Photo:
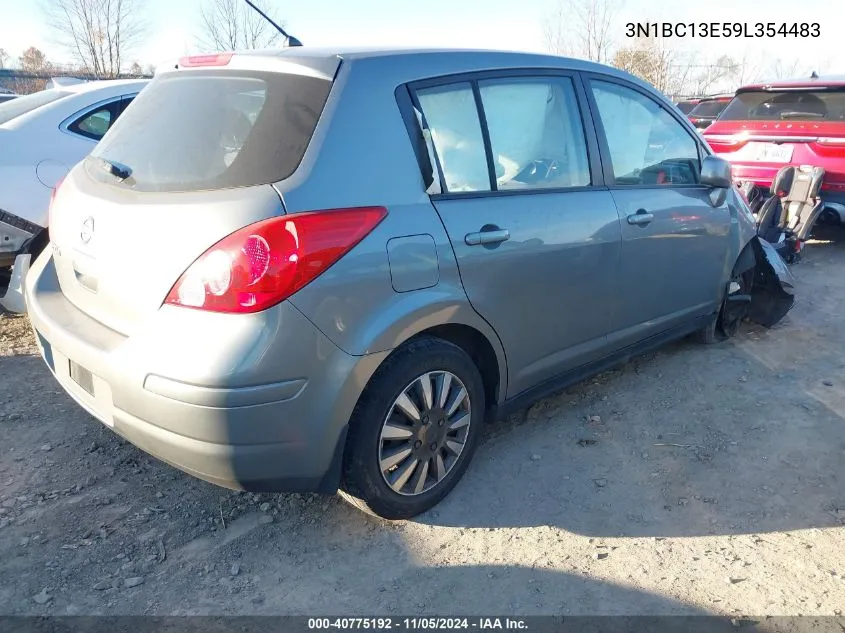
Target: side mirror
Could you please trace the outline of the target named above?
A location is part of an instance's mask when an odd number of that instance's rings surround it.
[[[701,170],[700,184],[719,189],[726,189],[732,187],[732,177],[731,166],[729,162],[716,156],[708,155],[703,158]]]

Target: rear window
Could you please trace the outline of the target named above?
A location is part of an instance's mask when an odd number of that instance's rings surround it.
[[[687,101],[683,102],[677,103],[677,107],[682,113],[687,114],[697,106],[697,102],[690,102]]]
[[[4,102],[0,103],[0,125],[4,124],[18,117],[28,113],[38,108],[68,96],[71,93],[55,90],[46,90],[23,96],[17,97]]]
[[[273,183],[290,176],[297,168],[319,120],[331,87],[329,80],[292,74],[204,71],[159,76],[144,89],[96,147],[86,162],[89,173],[96,178],[145,192],[167,192],[218,189]],[[126,179],[118,180],[102,167],[108,163],[119,166]]]
[[[836,90],[749,91],[737,94],[722,114],[719,120],[752,120],[775,121],[791,120],[796,121],[845,121],[845,90]]]
[[[717,117],[726,107],[730,100],[728,98],[723,100],[714,100],[703,102],[698,105],[689,112],[689,117]]]

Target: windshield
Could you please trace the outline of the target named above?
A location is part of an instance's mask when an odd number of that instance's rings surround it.
[[[806,121],[845,121],[845,89],[831,90],[750,91],[737,94],[719,118],[723,120],[750,120],[773,121],[791,120]]]
[[[730,100],[728,99],[706,101],[701,103],[689,112],[689,117],[717,117],[727,106]]]
[[[107,182],[146,192],[193,191],[267,184],[288,178],[298,166],[319,120],[331,86],[329,80],[299,75],[278,73],[217,71],[194,71],[160,76],[144,89],[96,147],[86,162],[90,175]]]
[[[45,90],[28,95],[19,97],[0,103],[0,125],[4,124],[18,117],[28,113],[40,107],[58,100],[69,95],[71,93],[55,90]]]
[[[682,113],[687,114],[696,107],[696,102],[683,101],[677,104],[676,106]]]

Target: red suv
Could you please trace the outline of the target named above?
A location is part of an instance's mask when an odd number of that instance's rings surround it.
[[[719,118],[701,133],[715,152],[732,163],[734,180],[738,182],[751,182],[767,189],[778,170],[786,164],[822,166],[826,171],[821,191],[825,206],[822,218],[845,223],[845,77],[819,78],[815,76],[809,79],[747,85],[739,89]]]

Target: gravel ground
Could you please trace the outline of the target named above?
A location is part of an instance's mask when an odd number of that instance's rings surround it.
[[[0,317],[0,614],[618,614],[833,615],[845,608],[845,419],[845,316],[845,239],[830,229],[793,270],[801,283],[799,305],[772,331],[749,325],[733,341],[708,348],[684,341],[536,404],[523,421],[493,424],[464,480],[442,505],[413,521],[390,523],[374,520],[329,496],[236,494],[193,479],[143,454],[88,416],[61,391],[38,356],[26,318]]]

